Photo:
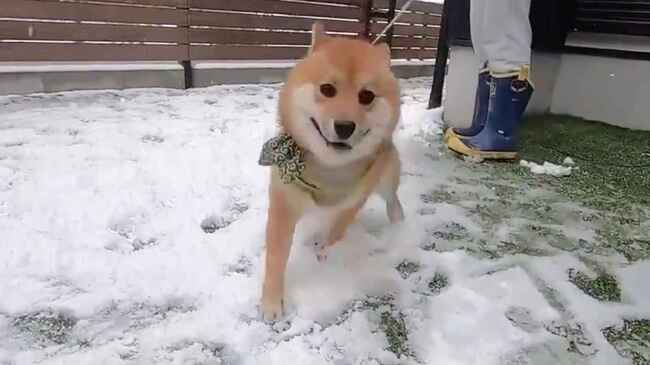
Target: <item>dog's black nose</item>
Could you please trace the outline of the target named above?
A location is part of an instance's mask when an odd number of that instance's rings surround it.
[[[336,133],[339,138],[344,140],[349,138],[354,132],[356,125],[354,122],[350,121],[335,121],[334,124],[334,128]]]

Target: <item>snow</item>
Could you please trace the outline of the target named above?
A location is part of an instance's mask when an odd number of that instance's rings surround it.
[[[568,166],[562,166],[551,163],[546,161],[541,165],[534,162],[530,162],[525,160],[521,160],[520,165],[524,167],[529,168],[531,172],[535,174],[557,176],[555,177],[570,176],[573,168]]]
[[[563,160],[563,164],[566,165],[572,166],[576,164],[575,163],[574,161],[571,157],[567,157]]]
[[[196,61],[192,63],[193,69],[231,69],[254,68],[291,68],[296,64],[295,60],[270,60],[266,61],[254,61],[250,62],[234,61]]]
[[[458,283],[432,301],[428,309],[422,327],[417,330],[418,345],[424,361],[431,364],[499,364],[503,355],[521,348],[535,344],[549,338],[550,334],[541,331],[541,321],[557,319],[558,315],[545,301],[525,272],[520,267],[495,274],[491,277],[474,278]],[[523,308],[523,312],[536,325],[526,330],[514,326],[504,313],[514,308]],[[525,308],[536,308],[534,313],[529,313]],[[457,351],[464,347],[472,351]]]
[[[552,351],[551,357],[568,356],[566,339],[547,330],[548,326],[582,323],[594,345],[585,349],[587,361],[594,364],[625,364],[600,333],[601,326],[619,324],[622,317],[645,318],[650,315],[647,261],[617,270],[626,302],[615,304],[601,303],[583,294],[567,280],[566,273],[571,267],[590,272],[581,260],[566,252],[543,258],[509,253],[493,260],[477,257],[463,250],[449,250],[425,251],[422,247],[440,227],[465,227],[457,233],[463,243],[487,233],[464,200],[424,201],[422,195],[449,186],[493,199],[495,194],[483,186],[458,185],[457,179],[485,178],[441,149],[442,109],[426,110],[430,78],[402,81],[404,109],[396,140],[405,169],[400,194],[408,218],[401,225],[388,226],[381,200],[372,199],[343,241],[333,248],[326,263],[318,263],[311,249],[299,244],[308,227],[299,226],[287,273],[287,318],[274,324],[262,321],[258,306],[264,263],[264,232],[268,170],[256,165],[262,143],[276,131],[275,119],[278,85],[230,85],[184,91],[163,89],[88,91],[0,98],[0,364],[339,364],[502,364]],[[408,334],[408,353],[398,358],[390,349],[391,340],[383,322],[386,315],[402,315]],[[591,238],[594,227],[564,227],[574,240]],[[428,280],[440,273],[449,283],[433,294]],[[394,268],[407,260],[419,269],[405,276]]]

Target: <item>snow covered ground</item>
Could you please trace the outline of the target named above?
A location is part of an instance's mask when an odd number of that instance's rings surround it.
[[[381,201],[371,201],[344,241],[333,249],[327,262],[319,264],[309,248],[295,244],[288,270],[288,312],[286,320],[271,324],[261,321],[258,306],[263,265],[267,170],[256,165],[262,142],[273,133],[278,85],[228,86],[189,90],[145,90],[78,92],[0,98],[0,364],[443,364],[447,365],[534,364],[624,364],[649,360],[648,337],[616,337],[629,327],[650,325],[650,263],[613,249],[601,237],[602,214],[575,204],[541,186],[526,185],[450,156],[441,145],[439,111],[425,111],[430,79],[403,81],[404,117],[396,138],[405,168],[401,196],[408,216],[404,225],[388,226]],[[632,234],[650,230],[642,221]]]

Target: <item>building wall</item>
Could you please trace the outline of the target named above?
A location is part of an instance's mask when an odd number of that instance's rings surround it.
[[[570,54],[554,54],[534,52],[532,63],[532,80],[535,86],[535,91],[527,112],[536,114],[548,112],[572,115],[628,128],[650,130],[650,104],[647,99],[650,94],[650,61],[637,60]],[[443,102],[445,121],[452,126],[466,126],[470,124],[473,110],[478,66],[478,62],[470,47],[454,47],[450,50],[451,58],[446,84],[446,94]]]
[[[644,61],[568,54],[562,56],[562,66],[558,75],[558,83],[553,96],[551,107],[551,112],[555,113],[575,115],[586,119],[603,121],[618,126],[635,129],[650,130],[650,61]]]

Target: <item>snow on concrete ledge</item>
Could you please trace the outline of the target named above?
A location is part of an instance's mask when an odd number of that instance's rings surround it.
[[[19,73],[42,72],[68,72],[91,71],[124,71],[147,70],[182,70],[182,66],[177,62],[106,62],[102,63],[88,62],[0,62],[0,73]]]
[[[179,62],[173,61],[167,62],[106,62],[102,63],[90,62],[0,62],[0,73],[60,72],[99,71],[125,71],[148,70],[181,70],[183,69]],[[296,65],[296,60],[274,60],[256,61],[252,60],[234,61],[199,61],[191,63],[194,69],[228,69],[283,68],[290,68]],[[433,65],[433,60],[401,60],[392,61],[392,66],[422,66]]]

